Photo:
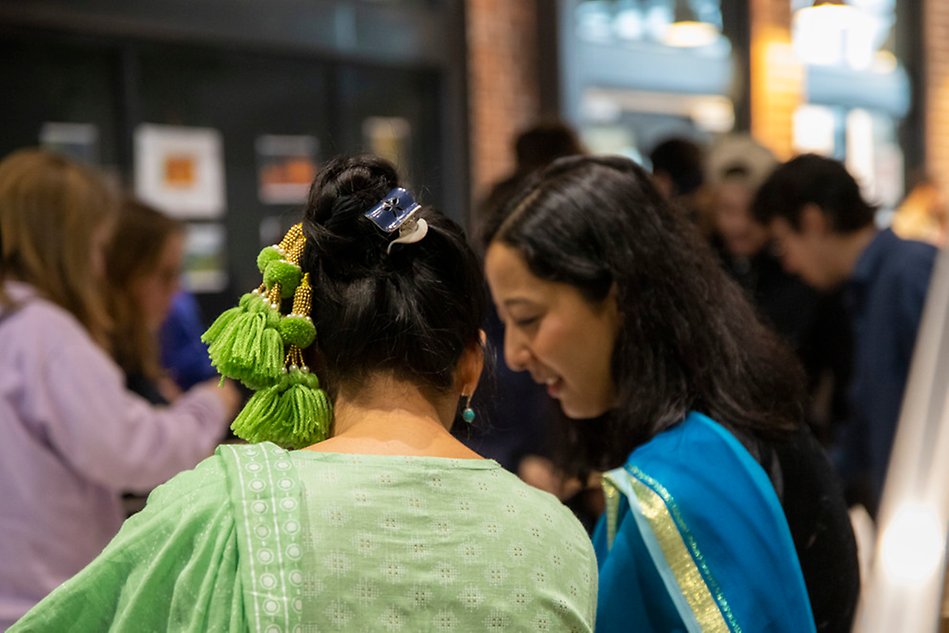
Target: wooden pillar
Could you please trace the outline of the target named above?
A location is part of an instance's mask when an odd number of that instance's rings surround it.
[[[751,32],[750,71],[751,105],[751,133],[757,140],[770,149],[781,159],[790,158],[794,152],[793,141],[793,119],[796,108],[804,101],[804,69],[796,59],[792,48],[790,3],[786,0],[750,0]]]

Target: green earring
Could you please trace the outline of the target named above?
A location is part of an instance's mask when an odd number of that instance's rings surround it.
[[[471,407],[471,400],[472,396],[468,394],[465,408],[463,410],[462,414],[462,418],[467,424],[471,424],[474,420],[476,416],[475,411]]]

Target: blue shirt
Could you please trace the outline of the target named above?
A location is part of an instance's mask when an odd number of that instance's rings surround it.
[[[925,243],[901,239],[888,229],[878,233],[861,254],[845,289],[854,324],[854,366],[851,387],[852,409],[852,436],[844,449],[848,462],[845,468],[867,475],[877,500],[882,490],[916,337],[937,252],[937,248]]]
[[[198,383],[218,376],[217,372],[211,364],[206,345],[199,339],[206,328],[201,320],[199,307],[194,297],[187,292],[179,292],[174,298],[170,312],[160,331],[160,351],[162,365],[181,389],[186,390]]]

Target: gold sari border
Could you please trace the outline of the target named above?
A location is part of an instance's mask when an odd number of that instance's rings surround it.
[[[671,494],[657,481],[633,465],[627,465],[631,483],[643,516],[648,522],[676,581],[702,631],[712,633],[741,633],[741,629],[733,614],[723,593],[714,578],[702,554],[697,541],[686,524]]]
[[[607,533],[607,548],[611,550],[615,537],[617,528],[619,503],[621,494],[615,484],[610,480],[608,476],[604,476],[601,480],[601,486],[604,492],[605,500],[606,525]]]

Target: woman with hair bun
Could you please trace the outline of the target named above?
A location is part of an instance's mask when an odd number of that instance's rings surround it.
[[[463,424],[473,420],[484,354],[480,327],[487,305],[480,265],[458,226],[439,212],[416,203],[390,164],[371,155],[329,161],[313,184],[302,222],[257,258],[265,282],[217,320],[205,335],[214,365],[256,391],[232,427],[252,445],[220,447],[215,456],[156,490],[99,559],[33,610],[13,631],[66,627],[97,630],[133,623],[142,630],[508,631],[513,630],[593,631],[597,563],[583,527],[554,497],[530,487],[454,439],[449,431],[461,408]]]
[[[859,587],[854,538],[841,491],[822,449],[803,424],[803,380],[793,356],[759,320],[739,288],[725,274],[694,228],[664,201],[642,168],[618,156],[561,158],[530,181],[489,229],[485,272],[505,328],[505,360],[512,369],[529,372],[558,402],[568,421],[570,448],[565,468],[574,473],[605,472],[606,512],[593,536],[600,568],[597,631],[849,631]]]

